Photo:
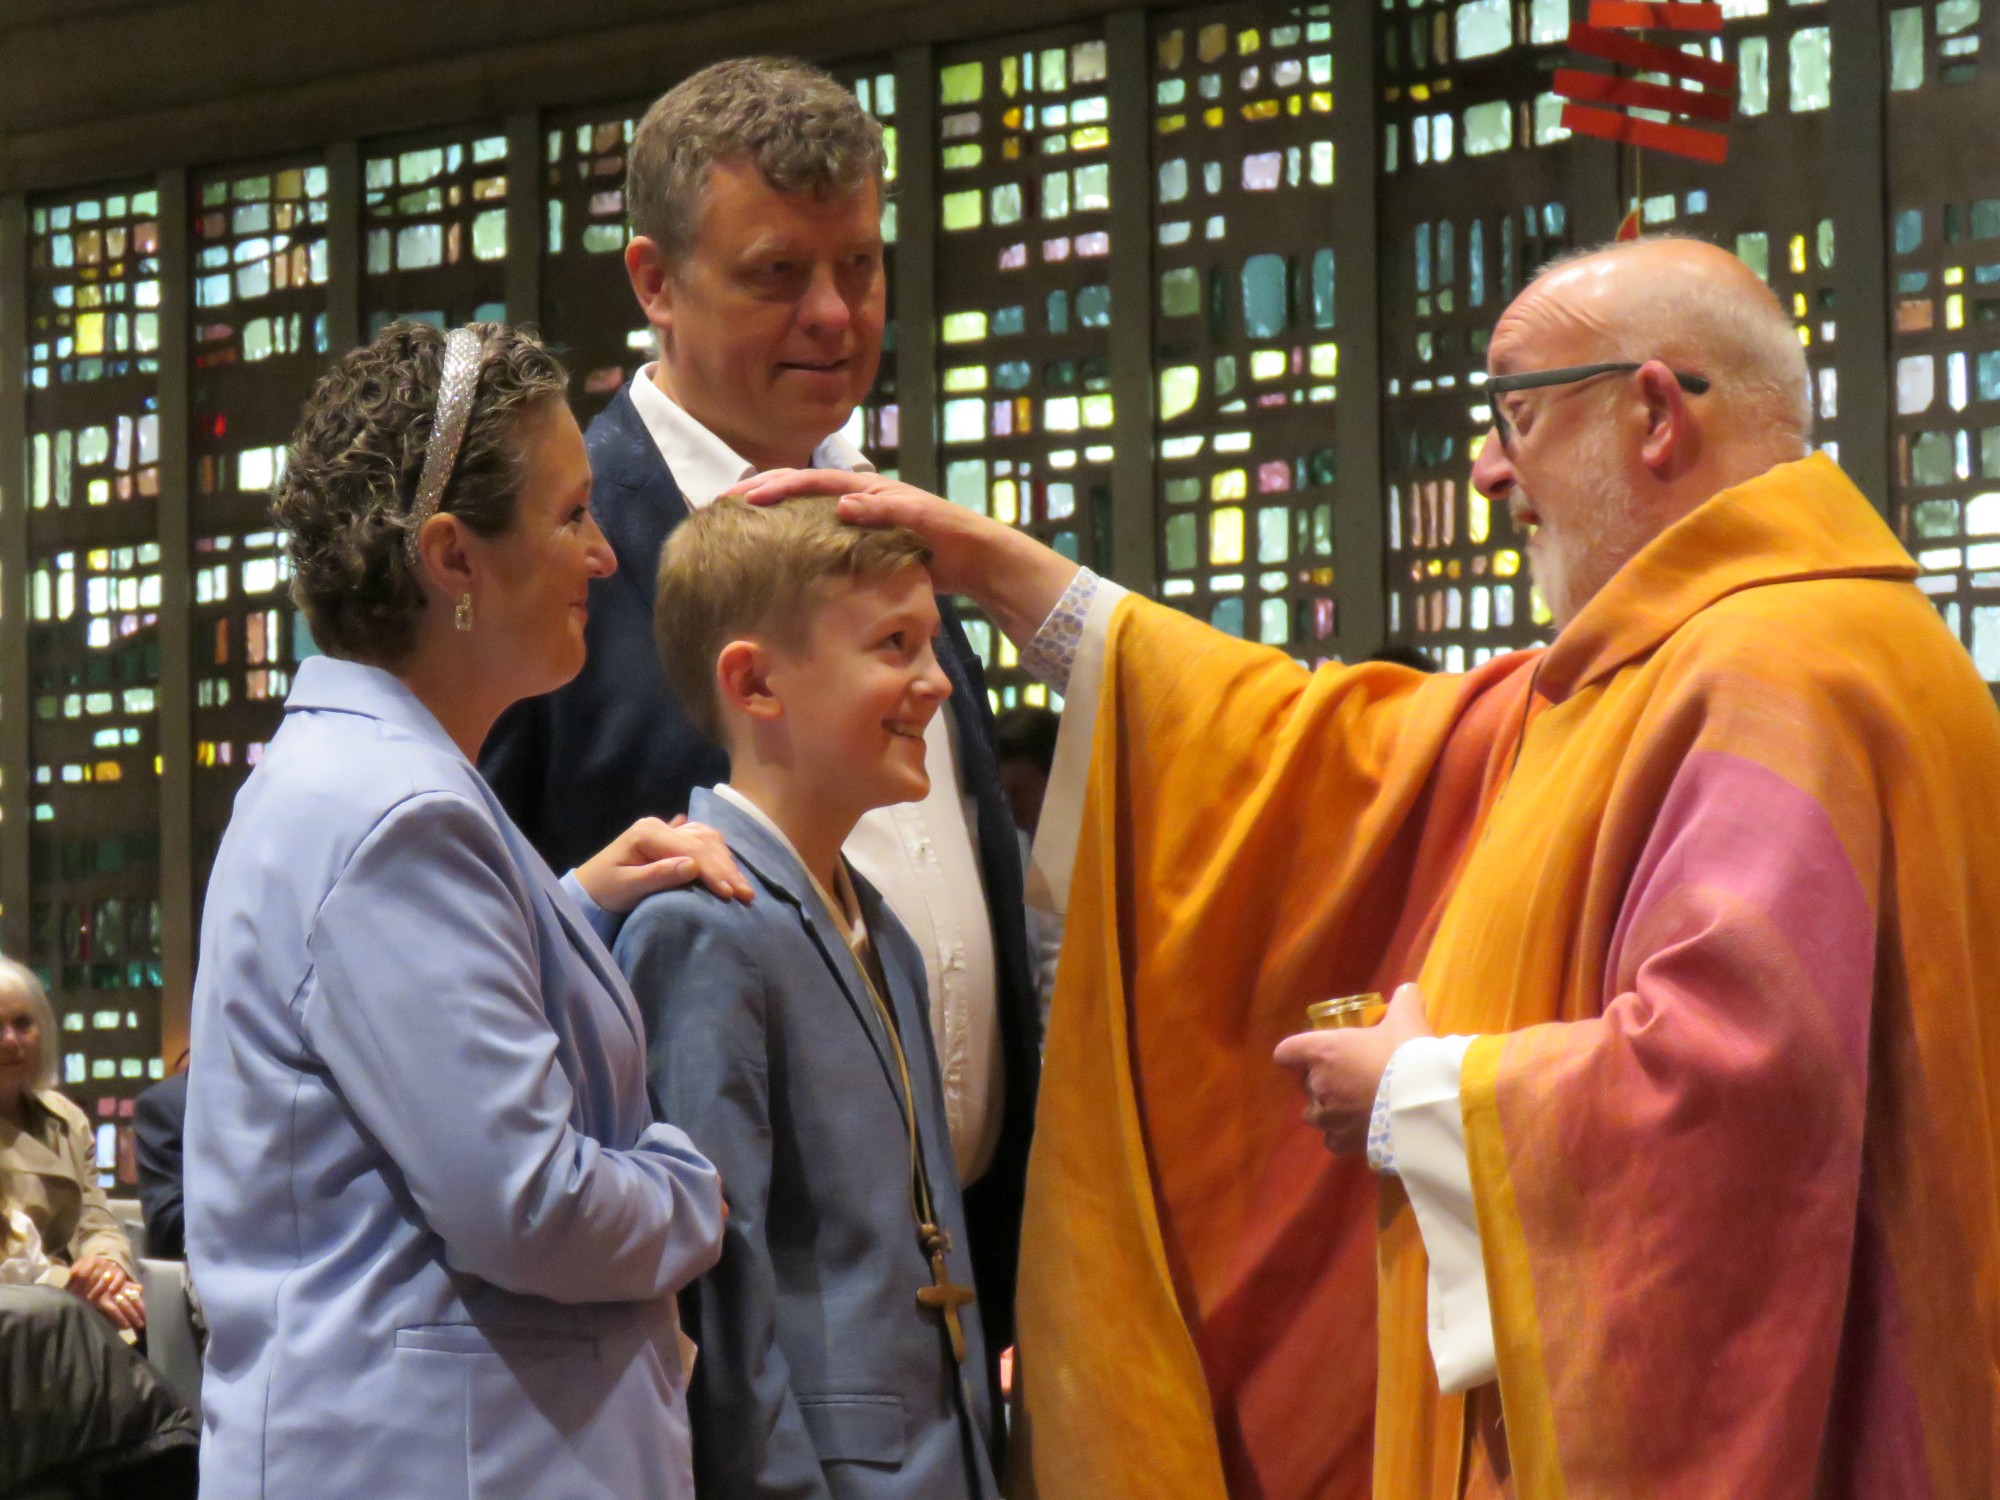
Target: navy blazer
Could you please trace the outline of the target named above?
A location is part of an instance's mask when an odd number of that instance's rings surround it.
[[[184,1259],[185,1253],[182,1166],[188,1075],[176,1072],[141,1092],[134,1105],[133,1132],[138,1194],[144,1217],[146,1256],[158,1259]]]
[[[665,677],[653,637],[652,610],[659,557],[669,533],[689,514],[684,498],[628,392],[622,389],[585,436],[593,473],[592,510],[618,558],[618,572],[592,584],[585,667],[571,683],[551,694],[518,704],[499,721],[482,750],[480,767],[515,823],[555,870],[575,868],[645,814],[670,817],[688,809],[691,791],[727,779],[727,756],[694,726]],[[977,808],[977,848],[992,927],[1000,1040],[1005,1074],[1003,1128],[990,1166],[965,1195],[979,1292],[995,1357],[989,1376],[997,1385],[997,1351],[1010,1343],[1021,1212],[1040,1066],[1040,1010],[1028,941],[1019,846],[993,752],[993,721],[981,666],[947,600],[941,597],[940,663],[950,679],[959,773]]]
[[[993,1407],[985,1381],[961,1380],[938,1315],[918,1307],[916,1292],[933,1281],[915,1231],[900,1071],[858,965],[796,855],[763,823],[708,790],[695,791],[691,815],[721,831],[757,894],[748,906],[691,887],[650,897],[626,921],[614,950],[647,1021],[651,1084],[664,1117],[681,1127],[721,1172],[730,1209],[720,1264],[684,1294],[684,1312],[701,1349],[689,1391],[698,1493],[749,1500],[988,1500],[997,1493],[992,1460]],[[924,967],[916,946],[867,881],[855,876],[856,895],[877,955],[906,1059],[936,1220],[951,1238],[947,1270],[963,1286],[972,1269],[928,1015]],[[963,1310],[968,1375],[985,1367],[985,1345],[976,1304]]]

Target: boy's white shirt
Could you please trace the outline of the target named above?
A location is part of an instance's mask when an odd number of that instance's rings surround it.
[[[872,810],[861,818],[843,850],[850,861],[873,884],[915,941],[924,962],[930,1016],[954,1157],[962,1184],[972,1185],[989,1167],[1004,1124],[1005,1082],[998,1023],[996,962],[989,909],[980,871],[976,799],[962,791],[955,729],[950,712],[938,712],[926,730],[926,763],[932,786],[925,800]],[[692,512],[706,507],[725,489],[758,473],[757,469],[670,399],[655,383],[649,362],[630,381],[630,398]],[[828,436],[811,455],[813,467],[874,473],[868,460],[839,432]]]

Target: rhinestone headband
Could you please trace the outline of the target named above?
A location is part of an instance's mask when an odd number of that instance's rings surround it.
[[[408,519],[405,540],[406,559],[414,569],[418,561],[418,534],[425,523],[437,512],[455,466],[471,414],[480,367],[480,337],[472,328],[460,327],[447,334],[437,407],[417,494]]]

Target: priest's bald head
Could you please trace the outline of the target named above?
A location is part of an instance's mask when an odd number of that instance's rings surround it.
[[[1488,346],[1489,389],[1495,424],[1479,448],[1471,479],[1482,492],[1533,529],[1528,551],[1537,583],[1560,629],[1651,539],[1714,494],[1809,452],[1812,414],[1807,368],[1797,333],[1768,288],[1736,257],[1714,246],[1688,239],[1653,239],[1582,252],[1549,264],[1500,316]]]

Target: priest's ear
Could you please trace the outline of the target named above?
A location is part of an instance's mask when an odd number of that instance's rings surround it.
[[[671,337],[673,318],[673,297],[676,289],[674,269],[658,242],[647,236],[639,235],[629,241],[623,255],[630,285],[643,312],[663,343]]]
[[[1697,462],[1701,437],[1689,399],[1673,369],[1658,359],[1646,361],[1633,376],[1644,411],[1645,425],[1639,452],[1641,461],[1657,480],[1666,481],[1679,477]]]

